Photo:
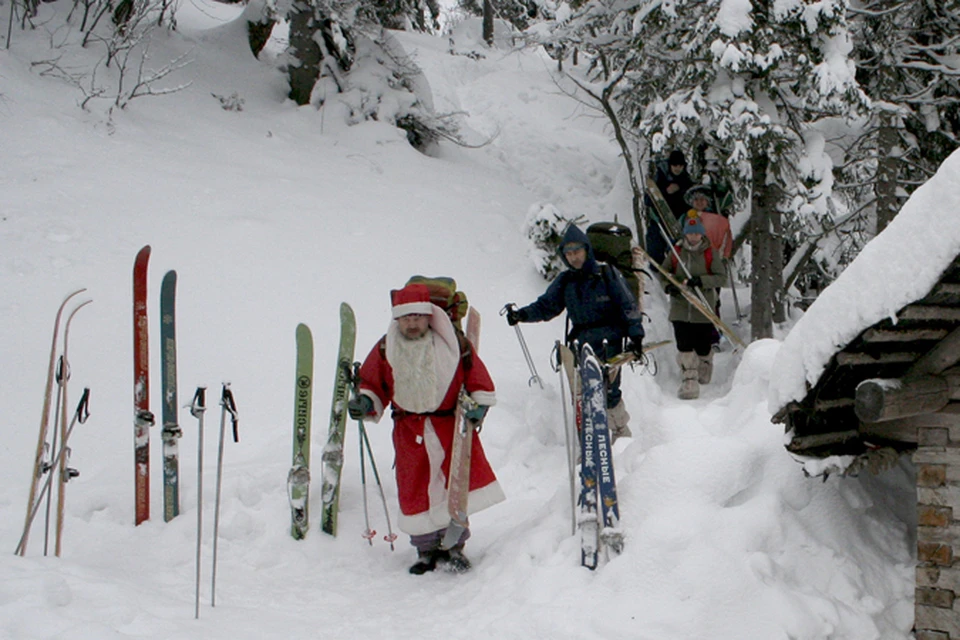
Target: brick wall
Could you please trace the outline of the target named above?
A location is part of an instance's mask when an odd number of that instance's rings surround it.
[[[957,597],[960,593],[960,561],[960,515],[960,416],[956,427],[918,427],[918,448],[914,456],[917,473],[917,510],[918,522],[915,609],[915,640],[960,640],[960,604]]]

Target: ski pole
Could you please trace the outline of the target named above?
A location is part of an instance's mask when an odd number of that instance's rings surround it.
[[[741,313],[741,309],[739,303],[736,286],[736,282],[732,270],[728,269],[729,282],[731,287],[737,320],[736,320],[735,324],[739,324],[741,319],[744,317]]]
[[[224,383],[222,387],[221,405],[222,409],[220,425],[216,483],[213,546],[211,594],[211,606],[215,608],[216,592],[216,582],[218,551],[218,539],[222,478],[225,426],[227,413],[231,416],[234,442],[239,442],[238,427],[238,415],[235,401],[229,383]]]
[[[388,530],[388,534],[384,536],[384,540],[390,543],[391,551],[395,550],[394,542],[398,536],[393,532],[388,507],[374,456],[362,418],[357,420],[358,426],[360,446],[361,478],[363,493],[363,504],[366,529],[363,535],[372,545],[372,540],[376,533],[370,529],[367,497],[365,447],[375,479],[383,507]],[[348,368],[347,375],[351,388],[351,395],[355,398],[359,397],[359,376],[360,362],[354,362],[352,372]]]
[[[192,416],[198,419],[198,441],[197,522],[196,567],[195,619],[200,618],[200,595],[201,561],[202,521],[202,489],[203,467],[203,430],[205,406],[205,387],[198,387],[189,408]]]
[[[20,555],[25,548],[29,530],[40,507],[44,500],[45,494],[50,490],[52,482],[52,474],[49,474],[47,477],[41,490],[30,510],[25,528],[14,554]],[[68,439],[77,423],[84,424],[89,416],[89,398],[90,392],[89,388],[85,388],[82,395],[66,435]],[[56,457],[50,464],[50,468],[56,467],[59,463],[61,458],[64,455],[65,449],[62,445]]]
[[[368,500],[366,476],[366,471],[365,452],[362,434],[364,430],[363,421],[358,419],[358,425],[361,435],[358,439],[359,449],[362,492],[362,499],[365,525],[365,529],[362,535],[368,542],[371,547],[373,544],[373,538],[376,534],[376,531],[370,528],[368,504]]]
[[[521,331],[518,323],[514,327],[524,356],[531,374],[528,384],[530,387],[535,382],[540,386],[541,390],[544,389],[542,381],[538,374],[533,360]],[[501,316],[506,315],[506,313],[517,306],[513,303],[509,303],[503,307],[500,313]]]
[[[384,536],[384,540],[390,542],[391,551],[395,550],[394,543],[398,536],[393,532],[389,513],[383,488],[367,433],[362,421],[360,421],[360,434],[368,453],[372,470],[374,474],[375,480],[384,510],[388,530],[388,534]]]
[[[570,385],[570,380],[567,376],[561,350],[562,346],[559,340],[555,342],[556,360],[556,370],[559,375],[559,381],[563,414],[563,420],[570,488],[572,523],[572,535],[576,534],[576,498],[575,475],[575,452],[573,448],[568,402],[566,396],[565,386]]]

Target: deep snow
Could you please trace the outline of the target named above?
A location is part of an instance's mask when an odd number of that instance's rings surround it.
[[[619,153],[598,117],[561,94],[551,80],[554,64],[537,51],[482,50],[479,59],[448,55],[446,39],[395,34],[425,72],[438,111],[465,111],[465,131],[496,138],[479,151],[445,145],[436,159],[413,151],[400,131],[380,122],[347,127],[311,107],[294,108],[272,60],[254,61],[228,8],[198,0],[181,8],[179,30],[155,44],[155,58],[189,51],[195,62],[171,82],[193,82],[181,93],[137,100],[109,120],[101,109],[80,111],[76,90],[32,72],[29,62],[44,55],[36,38],[15,30],[11,50],[0,49],[0,144],[3,148],[0,287],[6,330],[0,333],[0,412],[6,423],[0,450],[0,537],[12,552],[0,555],[0,638],[443,638],[857,639],[906,637],[913,620],[913,504],[909,469],[899,468],[880,478],[809,480],[784,449],[782,427],[771,424],[768,403],[780,342],[760,341],[739,354],[720,353],[714,382],[696,402],[678,402],[672,346],[655,351],[659,372],[627,371],[623,385],[636,437],[616,444],[616,466],[627,549],[593,573],[579,567],[578,538],[571,536],[558,381],[548,362],[563,321],[522,327],[547,389],[532,387],[515,335],[497,314],[506,302],[528,303],[547,286],[532,268],[519,230],[530,207],[549,201],[567,214],[629,223],[629,198],[622,185]],[[371,549],[364,539],[355,429],[349,429],[339,537],[334,540],[314,528],[303,543],[290,539],[285,480],[289,468],[293,411],[294,328],[306,321],[316,337],[313,460],[319,461],[331,395],[339,302],[350,301],[358,315],[358,360],[388,326],[389,292],[415,273],[453,275],[485,318],[481,352],[498,386],[498,399],[481,436],[509,499],[473,518],[472,573],[415,577],[405,571],[415,555],[402,536],[394,553],[379,539]],[[209,388],[204,486],[203,609],[194,620],[197,421],[181,411],[183,515],[167,525],[161,519],[159,429],[153,428],[152,521],[133,527],[131,272],[133,257],[144,243],[154,247],[150,265],[151,360],[158,372],[158,286],[167,269],[177,269],[180,399],[186,404],[198,384]],[[70,338],[70,411],[83,386],[91,387],[91,419],[74,433],[72,463],[82,475],[69,485],[63,558],[42,557],[42,526],[35,525],[26,559],[12,555],[22,527],[54,312],[65,293],[84,285],[93,303],[76,314]],[[230,381],[239,407],[241,443],[226,445],[216,609],[208,607],[214,470],[221,381]],[[388,424],[369,428],[391,510],[396,511]],[[652,283],[645,298],[649,340],[671,338],[662,292]],[[224,111],[215,96],[235,93],[245,101],[241,112]],[[153,375],[150,405],[159,412],[160,377]],[[383,534],[383,520],[374,500],[371,516]],[[314,474],[313,513],[320,497]]]

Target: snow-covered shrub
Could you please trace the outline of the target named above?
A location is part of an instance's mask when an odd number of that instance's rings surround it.
[[[536,203],[530,207],[521,230],[525,238],[529,241],[528,254],[538,272],[547,280],[553,280],[565,267],[557,251],[566,228],[569,224],[578,222],[582,218],[572,219],[564,217],[555,206],[549,203]]]

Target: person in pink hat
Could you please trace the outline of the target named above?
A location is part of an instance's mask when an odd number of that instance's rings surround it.
[[[421,284],[410,284],[401,289],[391,291],[393,320],[386,333],[371,350],[360,369],[360,396],[347,404],[350,416],[379,422],[387,406],[392,404],[393,440],[396,454],[395,470],[400,508],[399,528],[409,535],[419,557],[409,572],[419,575],[440,568],[459,573],[469,570],[471,564],[462,551],[471,531],[466,529],[455,546],[446,551],[439,546],[450,521],[446,490],[459,393],[462,387],[479,406],[465,415],[474,424],[469,485],[469,515],[503,501],[505,496],[485,455],[477,433],[489,407],[495,404],[495,387],[485,365],[466,339],[456,331],[447,313],[430,302],[429,288]]]

